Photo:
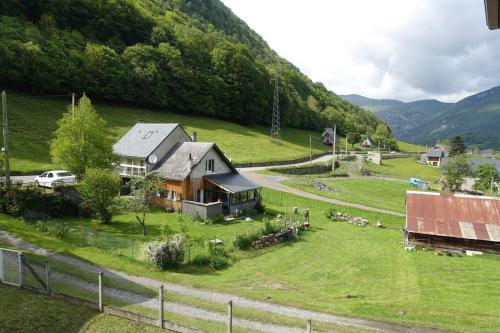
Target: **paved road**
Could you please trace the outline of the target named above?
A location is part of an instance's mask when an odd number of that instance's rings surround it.
[[[285,192],[308,198],[330,203],[343,206],[355,208],[380,213],[397,216],[405,216],[405,214],[399,212],[383,209],[366,206],[361,204],[351,203],[335,199],[325,197],[311,193],[292,188],[283,184],[279,182],[272,176],[262,175],[252,171],[243,171],[243,174],[250,179],[262,186],[276,190]]]
[[[302,320],[305,318],[311,318],[312,320],[346,326],[358,327],[380,331],[408,333],[442,333],[442,331],[428,328],[407,327],[400,325],[348,317],[313,311],[287,306],[252,300],[232,294],[211,291],[193,288],[139,276],[130,275],[126,273],[104,268],[97,265],[80,260],[73,257],[51,252],[45,249],[16,237],[5,231],[0,230],[0,239],[12,244],[20,249],[46,256],[54,260],[56,260],[88,270],[95,271],[102,270],[107,276],[122,278],[140,285],[152,288],[156,288],[162,284],[167,291],[214,302],[225,303],[229,300],[233,300],[234,304],[238,306],[250,308],[265,312],[288,316]],[[258,325],[271,325],[259,322]],[[211,320],[213,318],[209,314],[207,319]],[[286,332],[289,330],[285,329],[280,332]],[[258,330],[260,326],[253,327]],[[276,332],[276,330],[268,330],[271,332]],[[198,308],[193,307],[193,311]],[[203,311],[207,310],[199,309]]]

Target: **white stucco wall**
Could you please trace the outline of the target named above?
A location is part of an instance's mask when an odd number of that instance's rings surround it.
[[[209,151],[201,161],[195,168],[191,173],[190,178],[192,179],[196,179],[208,174],[215,174],[228,173],[232,171],[230,167],[219,155],[213,147]],[[214,172],[206,173],[206,161],[214,158]]]

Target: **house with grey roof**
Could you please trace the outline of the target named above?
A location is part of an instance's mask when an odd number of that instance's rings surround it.
[[[423,157],[424,162],[425,162],[430,165],[439,167],[442,163],[443,159],[447,156],[444,149],[437,148],[433,148],[428,151]]]
[[[334,142],[334,132],[333,128],[324,128],[322,135],[321,134],[322,143],[326,145],[332,146]]]
[[[154,172],[164,179],[164,187],[153,201],[156,206],[169,207],[179,210],[191,215],[199,215],[204,218],[225,214],[229,214],[239,210],[252,210],[260,199],[260,191],[261,187],[239,174],[231,162],[215,143],[203,142],[197,142],[195,133],[191,136],[178,124],[158,124],[138,123],[127,132],[113,147],[114,152],[121,157],[119,169],[123,184],[127,183],[133,177],[140,177],[150,172]]]

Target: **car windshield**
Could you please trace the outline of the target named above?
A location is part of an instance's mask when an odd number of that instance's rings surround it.
[[[57,175],[59,177],[64,177],[71,176],[71,173],[67,172],[58,172]]]

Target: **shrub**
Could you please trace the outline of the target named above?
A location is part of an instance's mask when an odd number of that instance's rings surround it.
[[[212,256],[210,263],[210,267],[214,270],[220,270],[228,267],[229,266],[229,262],[226,257],[220,256],[214,256],[213,258]]]
[[[208,225],[215,224],[224,224],[225,222],[224,217],[223,215],[219,215],[211,218],[207,218],[205,221],[205,224],[210,224]]]
[[[265,206],[266,205],[262,204],[262,200],[258,200],[255,206],[255,211],[256,209],[257,213],[261,214],[265,212]]]
[[[163,224],[160,228],[160,232],[162,237],[166,238],[170,235],[173,234],[173,230],[171,228],[168,224]]]
[[[264,219],[264,226],[262,230],[262,234],[265,235],[273,234],[277,233],[282,230],[282,226],[278,223],[274,222],[272,222],[268,219]]]
[[[144,245],[142,253],[144,261],[145,261],[163,269],[174,267],[178,267],[184,260],[185,250],[185,235],[177,234],[171,238],[166,240],[149,242]]]
[[[260,231],[249,231],[251,232],[236,235],[236,237],[234,241],[233,240],[233,245],[237,248],[243,250],[247,249],[251,246],[252,242],[260,238],[261,234]]]
[[[35,223],[35,228],[37,231],[47,233],[61,239],[65,238],[68,232],[68,229],[64,224],[56,222],[48,221],[39,221]]]
[[[192,221],[195,222],[199,222],[199,223],[203,222],[203,220],[197,211],[196,214],[192,217]]]
[[[207,266],[210,264],[211,258],[209,255],[205,255],[199,254],[192,259],[192,263],[195,265],[200,266]]]

